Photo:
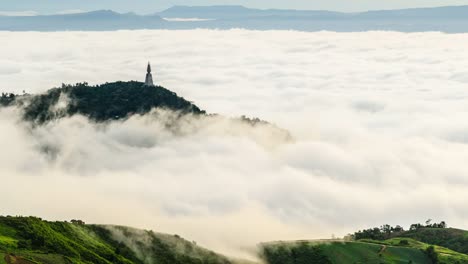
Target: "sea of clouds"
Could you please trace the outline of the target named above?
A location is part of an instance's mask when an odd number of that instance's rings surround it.
[[[262,135],[269,133],[262,130],[240,133],[244,128],[228,122],[205,121],[195,132],[180,136],[167,131],[152,114],[106,125],[96,125],[79,116],[35,128],[20,121],[20,111],[13,108],[0,110],[0,214],[34,215],[53,220],[82,219],[87,222],[126,225],[182,235],[214,249],[233,254],[262,241],[286,239],[326,238],[385,223],[406,225],[432,218],[462,228],[468,228],[468,61],[468,34],[373,32],[354,33],[228,30],[148,31],[34,33],[0,32],[0,91],[38,93],[60,84],[86,81],[92,84],[122,80],[144,80],[147,60],[152,62],[155,82],[176,92],[211,113],[218,113],[231,117],[244,114],[262,118],[290,131],[295,141],[286,142]]]

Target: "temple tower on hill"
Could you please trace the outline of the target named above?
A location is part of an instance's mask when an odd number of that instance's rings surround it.
[[[151,66],[149,62],[147,68],[147,72],[145,80],[145,86],[154,86],[151,70]]]

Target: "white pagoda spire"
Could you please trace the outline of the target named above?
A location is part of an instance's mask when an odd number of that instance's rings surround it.
[[[153,81],[152,75],[151,72],[151,66],[149,62],[148,62],[146,78],[145,79],[145,86],[154,86]]]

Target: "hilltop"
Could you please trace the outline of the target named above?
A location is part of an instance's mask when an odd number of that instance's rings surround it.
[[[55,119],[80,114],[87,117],[92,120],[99,122],[126,118],[132,115],[137,114],[143,115],[155,108],[162,108],[179,112],[182,114],[194,114],[196,115],[205,114],[205,111],[171,91],[160,86],[144,86],[142,82],[130,81],[128,82],[120,82],[106,83],[101,85],[91,86],[86,83],[79,83],[75,85],[63,85],[59,88],[54,88],[49,90],[44,94],[20,96],[10,95],[4,95],[0,100],[0,104],[7,106],[15,104],[24,109],[24,119],[38,123],[43,123]]]

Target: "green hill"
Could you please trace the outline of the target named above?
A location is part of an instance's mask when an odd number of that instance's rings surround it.
[[[434,248],[437,255],[437,261],[433,262],[427,251],[430,245],[415,240],[404,238],[395,238],[390,240],[382,241],[365,240],[359,241],[311,241],[289,242],[279,242],[262,244],[262,256],[268,264],[340,264],[347,263],[351,264],[364,263],[387,264],[433,264],[437,263],[442,264],[457,264],[468,263],[468,256],[443,247],[436,246]]]
[[[176,235],[159,234],[155,232],[124,227],[91,225],[86,225],[80,221],[66,222],[51,222],[32,217],[0,217],[0,263],[34,264],[64,264],[68,263],[119,264],[203,264],[232,264],[231,260],[223,256],[197,246],[194,242],[190,242]]]
[[[448,248],[452,250],[466,254],[468,254],[468,231],[463,230],[459,229],[449,228],[418,228],[420,229],[407,231],[400,234],[398,236],[411,238],[425,243],[436,245]]]
[[[420,249],[405,247],[396,247],[366,242],[353,242],[331,241],[327,242],[321,241],[315,241],[305,242],[284,242],[264,245],[263,254],[266,261],[270,264],[300,264],[304,263],[317,264],[321,263],[325,264],[360,263],[365,263],[388,264],[392,263],[405,264],[411,263],[418,264],[430,264],[428,257]]]
[[[134,115],[144,115],[155,109],[163,109],[170,110],[176,113],[174,120],[169,120],[174,123],[164,124],[168,127],[177,127],[176,121],[177,117],[182,117],[188,114],[199,117],[203,116],[209,118],[223,118],[215,114],[208,114],[193,103],[179,96],[175,93],[161,86],[145,86],[140,82],[133,81],[125,82],[119,81],[90,87],[87,83],[79,83],[75,85],[63,85],[59,88],[53,88],[42,94],[33,95],[27,94],[19,95],[2,93],[0,97],[0,107],[8,107],[15,106],[21,109],[24,120],[40,125],[58,119],[75,115],[82,115],[96,122],[102,122],[125,119]],[[260,126],[269,127],[272,134],[286,141],[293,140],[288,131],[260,119],[242,116],[233,119],[251,127]]]
[[[145,114],[155,108],[162,108],[177,111],[182,113],[205,114],[205,111],[171,91],[159,86],[154,87],[144,86],[142,82],[131,81],[129,82],[118,82],[110,83],[94,86],[90,86],[86,83],[79,83],[75,85],[64,85],[60,88],[53,88],[43,94],[18,96],[4,94],[0,100],[0,104],[7,106],[17,103],[18,105],[23,106],[25,119],[39,123],[43,123],[57,118],[79,114],[83,115],[95,121],[104,121],[116,119],[122,119],[134,114]]]
[[[162,234],[151,231],[119,226],[87,225],[78,219],[67,222],[52,222],[33,217],[8,217],[0,217],[0,264],[67,264],[71,263],[84,264],[198,264],[228,264],[255,263],[243,261],[234,260],[198,246],[195,242],[188,241],[177,235]],[[385,264],[468,264],[468,255],[448,248],[463,243],[457,238],[466,235],[466,231],[448,228],[442,231],[435,228],[431,230],[421,228],[401,233],[406,237],[395,237],[384,240],[362,239],[353,241],[335,240],[300,241],[264,243],[260,245],[259,256],[265,264]],[[446,243],[447,247],[423,242],[418,239],[436,238],[437,233],[442,235],[436,243]],[[418,238],[409,238],[410,235]]]

